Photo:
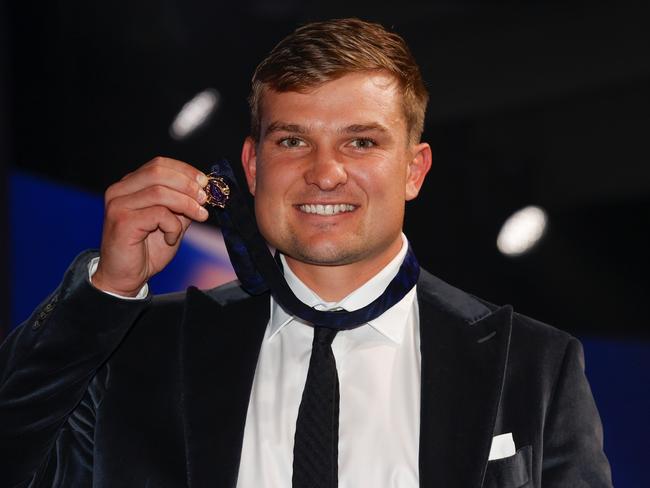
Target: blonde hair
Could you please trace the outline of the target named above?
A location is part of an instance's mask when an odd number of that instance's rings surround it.
[[[416,62],[405,42],[398,34],[387,31],[382,25],[353,18],[347,18],[311,23],[300,27],[281,41],[257,67],[252,78],[252,89],[248,100],[251,113],[251,135],[255,140],[259,140],[261,104],[264,90],[268,88],[278,92],[295,91],[305,91],[353,72],[378,70],[388,72],[396,78],[403,95],[402,103],[410,142],[418,142],[423,131],[425,112],[429,97]]]

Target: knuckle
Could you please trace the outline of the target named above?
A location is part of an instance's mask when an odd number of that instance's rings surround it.
[[[107,203],[112,200],[116,191],[116,187],[117,183],[113,183],[107,188],[105,192],[104,197],[105,204],[109,204]]]
[[[193,210],[195,217],[201,217],[202,215],[202,210],[205,208],[201,206],[201,205],[196,202],[194,204],[194,210]]]
[[[189,198],[187,198],[185,203],[186,211],[187,214],[190,215],[194,214],[198,209],[197,208],[198,205],[197,202]]]
[[[105,210],[106,218],[107,220],[112,221],[119,222],[125,218],[125,210],[121,204],[115,200],[111,200],[107,205]]]
[[[186,186],[186,190],[189,195],[191,195],[196,196],[201,188],[201,186],[197,183],[190,180],[187,184]]]
[[[164,186],[159,184],[154,184],[156,185],[152,185],[149,189],[150,194],[151,192],[151,196],[157,200],[161,199],[164,195],[165,194],[165,190]]]
[[[161,206],[156,206],[152,208],[152,213],[153,217],[160,221],[163,221],[167,216],[167,210],[165,207]]]
[[[155,179],[159,178],[163,175],[164,171],[164,167],[160,165],[153,165],[149,167],[148,167],[146,171],[147,171],[147,176],[150,178]]]
[[[106,202],[105,209],[105,214],[107,218],[111,217],[111,218],[115,216],[116,210],[116,205],[115,200],[111,199]]]
[[[173,220],[172,225],[175,232],[180,232],[182,228],[181,224],[178,218],[174,217]]]
[[[162,156],[158,155],[156,156],[148,163],[154,166],[158,166],[164,163],[166,158],[165,158]]]

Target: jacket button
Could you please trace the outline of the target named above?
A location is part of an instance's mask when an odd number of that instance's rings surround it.
[[[38,315],[36,320],[32,325],[32,329],[38,329],[42,325],[44,321],[47,317],[54,309],[58,300],[58,295],[55,295],[43,308]]]

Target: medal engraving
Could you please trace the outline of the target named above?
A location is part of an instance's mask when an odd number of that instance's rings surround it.
[[[207,175],[209,180],[204,189],[207,195],[206,204],[224,209],[225,207],[230,195],[230,188],[223,178],[213,173]]]

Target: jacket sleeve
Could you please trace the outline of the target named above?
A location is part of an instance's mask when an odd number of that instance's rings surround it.
[[[591,488],[612,487],[610,467],[603,450],[603,434],[601,421],[584,370],[584,356],[582,347],[578,339],[572,338],[568,343],[547,414],[544,431],[542,470],[542,486],[546,488],[587,487]]]
[[[65,273],[62,283],[33,313],[29,319],[12,332],[0,348],[0,485],[9,487],[36,486],[90,486],[92,477],[94,416],[100,379],[96,375],[97,370],[102,366],[149,304],[151,297],[136,301],[128,301],[108,295],[94,288],[88,281],[88,262],[98,254],[94,251],[86,251],[77,257]]]

